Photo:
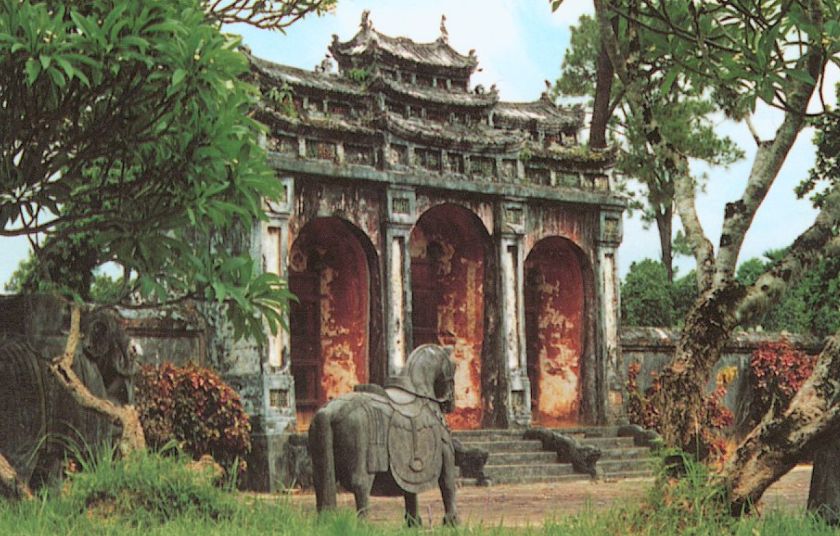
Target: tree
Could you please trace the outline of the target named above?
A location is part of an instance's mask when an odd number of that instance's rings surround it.
[[[840,5],[825,1],[761,2],[745,9],[740,2],[667,2],[594,0],[602,40],[618,78],[628,87],[628,104],[635,114],[644,112],[643,97],[634,90],[633,57],[620,42],[621,33],[612,29],[615,16],[628,28],[643,26],[655,37],[643,52],[645,56],[667,58],[673,66],[663,77],[663,82],[679,77],[709,92],[729,117],[747,122],[758,148],[741,198],[724,206],[724,219],[717,252],[701,226],[695,207],[696,182],[685,172],[685,159],[654,122],[645,126],[645,139],[675,176],[676,207],[697,262],[699,297],[689,314],[672,362],[661,372],[662,394],[655,402],[664,420],[663,436],[669,444],[690,448],[702,407],[702,391],[729,335],[738,326],[764,310],[811,266],[840,252],[840,195],[836,183],[836,153],[826,149],[837,144],[827,136],[837,124],[837,114],[824,109],[809,112],[809,103],[822,82],[827,64],[840,62]],[[746,511],[771,483],[787,472],[805,451],[840,425],[840,385],[840,332],[829,339],[817,361],[815,369],[781,417],[768,416],[741,443],[723,468],[733,513]],[[771,188],[788,153],[813,112],[819,116],[823,143],[818,143],[820,154],[810,184],[827,183],[819,198],[820,210],[813,225],[795,240],[785,256],[747,288],[735,279],[736,264],[743,242],[757,209]],[[782,122],[771,139],[763,139],[749,120],[759,101],[779,111]]]
[[[556,94],[570,96],[587,96],[596,98],[591,135],[599,139],[606,136],[606,132],[594,133],[609,128],[611,140],[620,148],[616,166],[619,175],[637,179],[645,191],[635,194],[631,207],[641,210],[642,218],[647,224],[655,223],[659,235],[661,258],[670,282],[674,279],[673,263],[674,171],[688,172],[687,166],[675,170],[663,164],[659,154],[653,151],[645,135],[646,124],[656,123],[663,134],[683,157],[701,161],[713,166],[727,166],[742,158],[743,153],[729,137],[717,135],[714,128],[713,114],[719,110],[713,100],[701,90],[676,76],[665,80],[672,66],[668,59],[637,54],[633,64],[633,91],[644,96],[639,115],[628,104],[627,88],[620,79],[611,81],[609,88],[601,79],[605,74],[600,62],[604,53],[597,21],[585,14],[571,30],[571,41],[563,60],[562,75],[555,85]],[[612,28],[623,36],[628,55],[635,50],[641,52],[650,48],[649,40],[656,38],[641,25],[634,27],[619,24],[613,17]],[[604,115],[612,120],[608,122],[594,115]],[[599,91],[609,91],[605,99]]]
[[[646,326],[669,327],[673,325],[674,321],[672,314],[674,306],[671,284],[668,280],[666,269],[662,263],[649,259],[645,259],[638,262],[633,262],[627,275],[621,287],[621,294],[622,324],[630,326]]]
[[[264,274],[247,254],[220,247],[219,236],[231,228],[248,229],[263,217],[262,198],[277,196],[280,187],[270,171],[258,140],[264,129],[248,115],[259,97],[258,90],[245,81],[249,63],[237,49],[238,39],[220,32],[220,23],[238,21],[280,29],[309,12],[323,13],[335,0],[237,1],[203,4],[196,0],[98,0],[82,3],[0,0],[0,181],[0,236],[28,236],[38,263],[62,257],[70,262],[57,264],[49,282],[71,300],[79,299],[94,268],[108,261],[124,268],[122,297],[139,296],[148,303],[198,298],[225,304],[237,335],[265,339],[265,326],[277,330],[289,295],[284,281],[274,274]],[[136,413],[92,396],[71,370],[79,336],[80,303],[74,301],[70,333],[64,353],[49,368],[79,403],[121,424],[123,432],[119,445],[124,452],[145,446]],[[0,470],[6,493],[17,495],[14,476]]]

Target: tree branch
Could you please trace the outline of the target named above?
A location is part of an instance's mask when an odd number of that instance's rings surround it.
[[[836,230],[840,222],[840,186],[835,186],[826,198],[822,209],[811,226],[796,239],[782,260],[774,265],[769,271],[761,275],[750,288],[736,311],[736,316],[742,325],[752,318],[765,311],[781,297],[784,292],[821,258],[829,258],[840,254],[840,238]]]
[[[805,55],[797,62],[799,67],[805,67],[812,81],[793,81],[788,102],[790,108],[776,133],[775,139],[760,143],[742,199],[726,205],[716,265],[715,282],[734,278],[735,268],[743,241],[758,208],[763,201],[776,178],[786,158],[804,125],[808,102],[815,89],[816,82],[820,77],[820,68],[822,64],[822,43],[812,41]],[[811,2],[810,18],[812,23],[821,25],[822,17],[818,0]]]
[[[748,510],[772,483],[788,472],[824,434],[835,433],[840,426],[840,383],[840,331],[828,340],[816,363],[813,373],[796,394],[782,417],[774,419],[771,411],[763,420],[741,443],[727,462],[723,472],[730,486],[730,504],[733,514],[738,515]]]

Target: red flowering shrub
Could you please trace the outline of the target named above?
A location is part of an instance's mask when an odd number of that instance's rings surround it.
[[[153,448],[159,448],[174,439],[179,443],[184,451],[197,459],[207,453],[228,470],[231,470],[235,461],[242,460],[251,448],[249,419],[243,408],[239,395],[219,378],[215,371],[191,364],[184,367],[177,367],[171,364],[157,366],[144,366],[139,374],[136,397],[137,408],[147,441]]]
[[[727,442],[723,434],[724,430],[733,424],[734,415],[723,403],[727,387],[735,377],[734,369],[723,369],[717,376],[716,388],[704,399],[703,413],[698,420],[701,424],[699,430],[698,445],[684,446],[687,450],[697,451],[699,459],[720,460],[726,455]],[[658,376],[653,372],[650,387],[642,391],[637,380],[642,365],[637,362],[629,364],[626,384],[627,394],[627,412],[630,423],[639,425],[647,429],[651,429],[661,433],[661,416],[659,410],[650,400],[662,387]]]
[[[750,423],[756,425],[772,407],[776,416],[780,415],[786,408],[795,394],[812,372],[815,361],[813,357],[797,349],[786,338],[781,340],[760,345],[753,353],[750,363],[749,382],[752,393],[752,401],[749,412]]]

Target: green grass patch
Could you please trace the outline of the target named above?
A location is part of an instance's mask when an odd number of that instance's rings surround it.
[[[726,514],[721,488],[702,465],[687,464],[687,475],[679,480],[669,479],[664,473],[654,482],[645,500],[604,511],[586,510],[576,515],[545,520],[542,526],[518,528],[478,525],[457,528],[407,529],[398,518],[386,524],[371,524],[357,518],[351,510],[345,509],[320,516],[305,512],[281,496],[268,500],[234,492],[231,485],[213,485],[211,474],[189,467],[187,458],[142,452],[123,460],[116,459],[110,450],[98,454],[93,461],[83,463],[83,471],[72,476],[60,486],[40,494],[37,500],[14,504],[0,502],[0,534],[19,535],[200,535],[249,536],[266,534],[295,536],[314,535],[354,536],[359,535],[406,535],[429,534],[452,535],[640,535],[663,536],[673,534],[706,535],[804,535],[837,534],[835,529],[808,515],[772,512],[767,515],[734,519]]]

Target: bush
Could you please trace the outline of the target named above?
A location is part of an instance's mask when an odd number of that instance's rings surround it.
[[[775,342],[762,344],[753,352],[750,363],[749,380],[752,396],[748,414],[750,424],[754,426],[772,409],[776,417],[786,409],[792,398],[812,372],[815,362],[814,358],[797,349],[786,338]]]
[[[250,450],[250,423],[238,394],[221,380],[214,371],[194,365],[179,368],[171,364],[164,364],[158,367],[146,366],[141,370],[137,391],[137,407],[147,441],[151,447],[160,449],[173,440],[177,441],[185,452],[197,459],[208,453],[229,472],[237,462],[240,470],[244,468],[242,459]]]
[[[699,417],[699,434],[696,445],[682,445],[678,446],[697,453],[699,460],[721,461],[727,453],[727,443],[724,437],[724,431],[734,423],[734,415],[723,403],[727,387],[734,379],[736,372],[733,366],[721,370],[717,376],[715,389],[705,397],[702,413]],[[651,385],[643,391],[638,383],[638,375],[641,369],[641,363],[635,362],[629,365],[626,386],[628,398],[626,406],[629,422],[661,433],[661,416],[659,410],[651,401],[654,395],[662,389],[661,384],[656,374],[652,374]]]

